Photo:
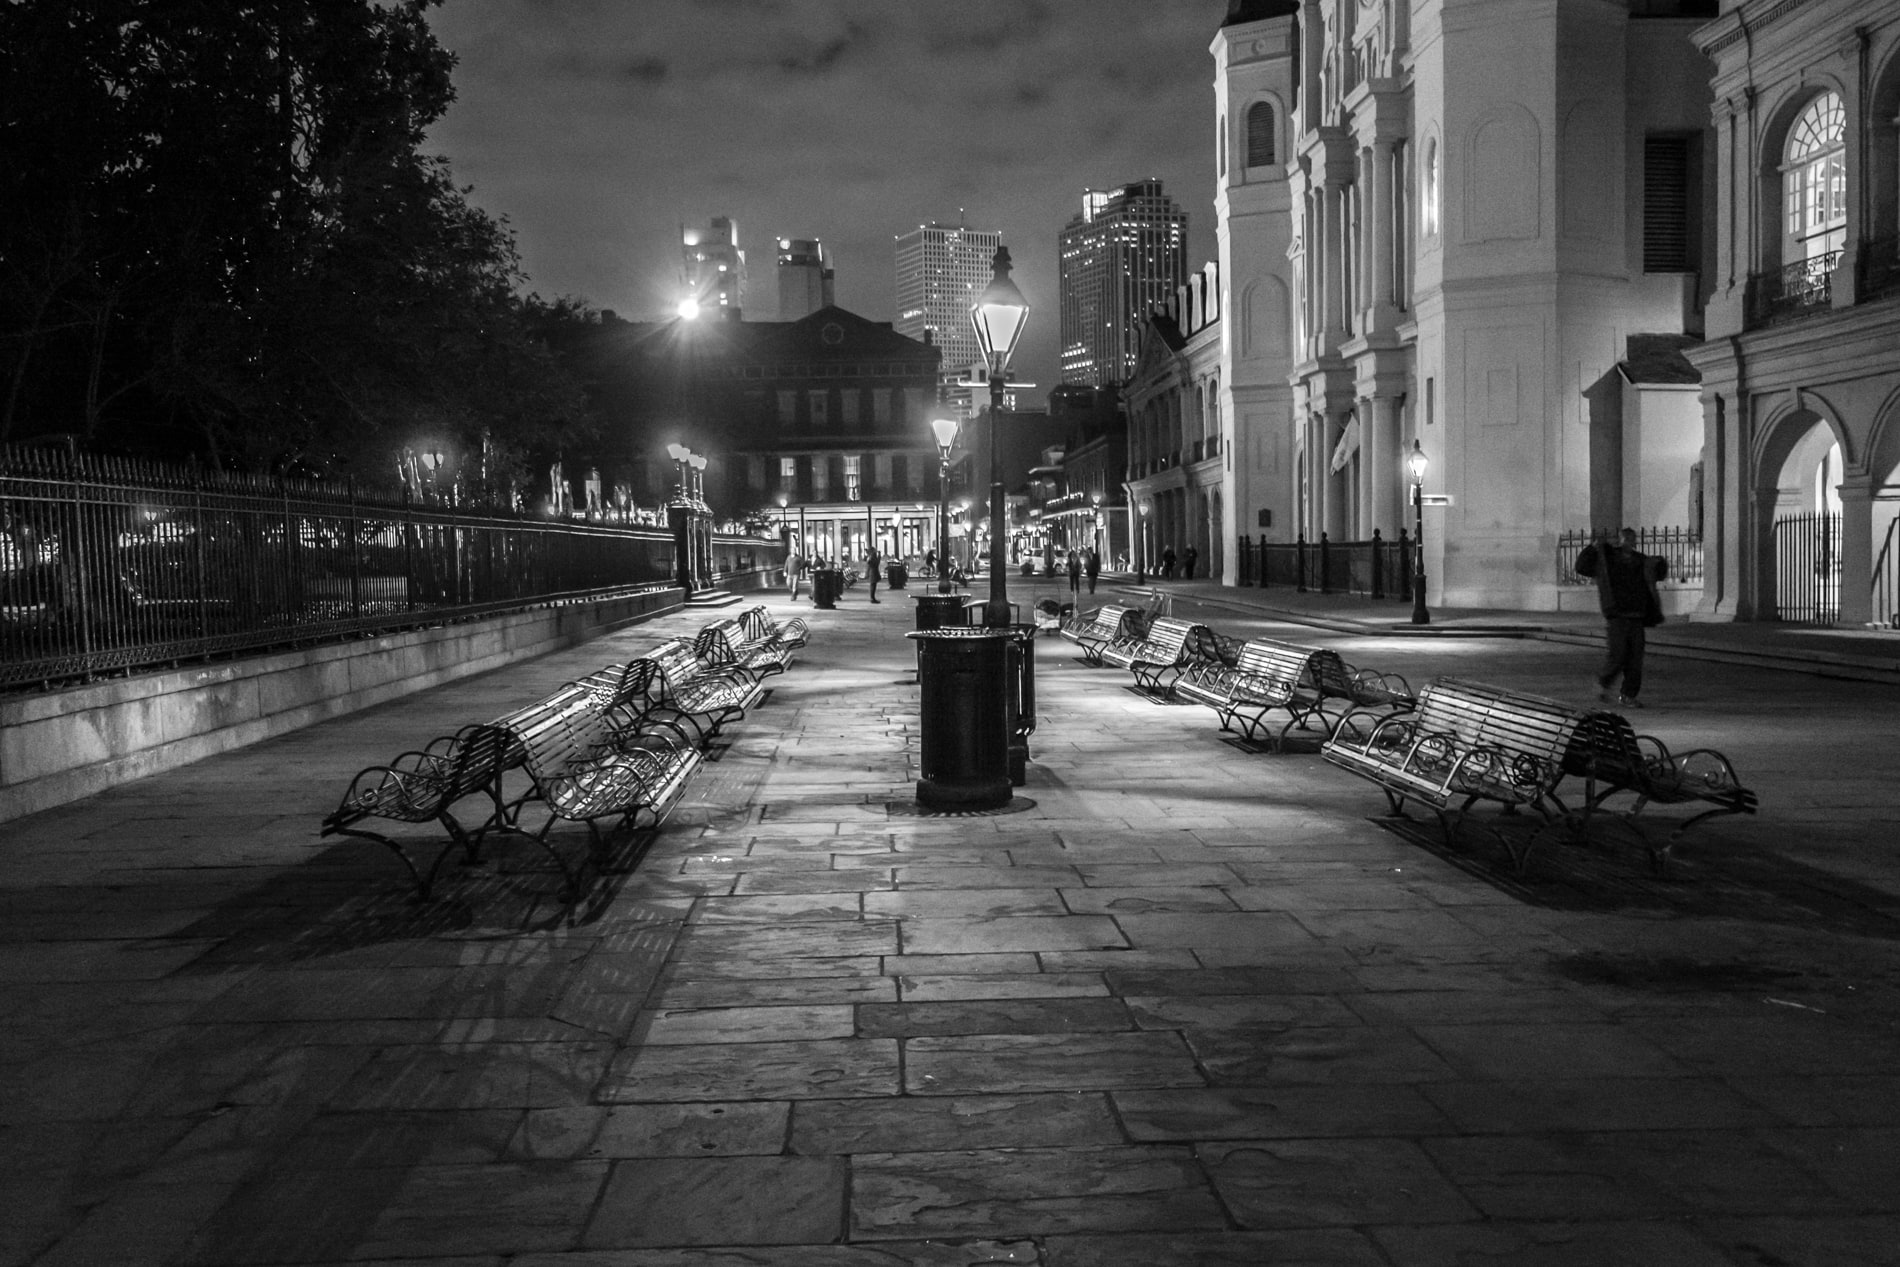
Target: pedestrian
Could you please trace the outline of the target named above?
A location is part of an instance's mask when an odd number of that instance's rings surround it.
[[[1595,580],[1606,625],[1606,657],[1595,680],[1599,701],[1641,709],[1640,695],[1643,685],[1646,629],[1663,622],[1657,583],[1666,576],[1666,559],[1645,554],[1637,548],[1637,533],[1625,527],[1614,542],[1607,534],[1581,551],[1574,566],[1577,574]],[[1620,694],[1613,691],[1620,677]]]
[[[866,563],[869,586],[869,601],[874,604],[880,602],[877,596],[877,588],[879,577],[880,557],[874,545],[867,552]]]
[[[806,570],[806,560],[797,547],[793,547],[787,557],[785,565],[785,577],[791,599],[796,600],[799,595],[800,584]]]
[[[1192,545],[1185,548],[1183,559],[1184,564],[1183,575],[1184,579],[1193,579],[1198,558],[1198,549]]]
[[[1162,579],[1173,579],[1177,557],[1172,546],[1164,546],[1160,559],[1162,564]]]
[[[929,576],[935,576],[937,556],[934,549],[930,549],[925,552],[923,559],[923,574]]]
[[[1080,592],[1082,573],[1082,562],[1080,552],[1072,550],[1068,553],[1067,564],[1067,571],[1072,599],[1072,604]]]
[[[1095,592],[1101,568],[1100,554],[1092,548],[1087,551],[1085,568],[1088,586],[1088,591],[1092,596]]]

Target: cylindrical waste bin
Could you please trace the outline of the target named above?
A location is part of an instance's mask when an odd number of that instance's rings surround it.
[[[835,609],[838,598],[842,595],[844,575],[839,569],[821,568],[813,571],[813,600],[816,607],[823,609]]]
[[[967,623],[962,597],[958,594],[920,593],[912,595],[917,604],[914,627],[918,631],[965,627]],[[918,670],[921,678],[923,652],[921,643],[917,646]]]
[[[968,810],[998,808],[1010,802],[1009,751],[1011,739],[1009,660],[1014,638],[1010,631],[974,628],[943,628],[906,634],[920,644],[921,776],[917,784],[917,801],[929,808]]]
[[[894,590],[906,589],[908,576],[907,567],[901,562],[892,562],[886,565],[886,581],[889,589]]]

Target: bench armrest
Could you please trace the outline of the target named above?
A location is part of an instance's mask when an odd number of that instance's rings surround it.
[[[1382,673],[1370,670],[1353,670],[1349,667],[1352,700],[1357,705],[1403,706],[1409,708],[1415,703],[1416,695],[1402,675]]]

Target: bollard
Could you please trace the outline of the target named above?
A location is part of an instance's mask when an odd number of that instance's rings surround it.
[[[1011,712],[1009,655],[1015,636],[1009,631],[963,627],[911,632],[905,636],[917,641],[919,649],[921,772],[916,795],[919,803],[932,809],[967,810],[1000,808],[1012,799],[1010,776]]]

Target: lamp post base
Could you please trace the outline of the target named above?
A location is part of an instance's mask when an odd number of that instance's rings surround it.
[[[1425,576],[1421,573],[1416,573],[1413,578],[1414,598],[1414,606],[1411,618],[1412,625],[1426,625],[1432,622],[1426,605],[1425,592]]]

